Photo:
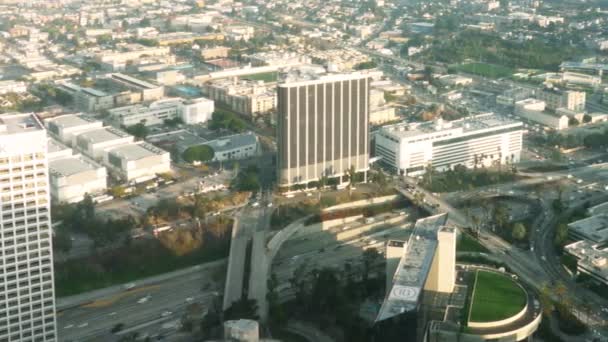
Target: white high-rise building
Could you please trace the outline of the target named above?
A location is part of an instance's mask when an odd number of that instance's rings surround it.
[[[56,330],[50,209],[47,156],[47,140],[45,128],[34,114],[8,114],[0,116],[0,317],[0,341],[56,341]]]

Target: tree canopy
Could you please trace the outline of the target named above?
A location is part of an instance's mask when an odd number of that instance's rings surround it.
[[[192,146],[188,148],[183,152],[182,157],[186,162],[192,163],[197,161],[200,162],[204,162],[209,161],[213,159],[215,154],[213,148],[207,145],[198,145],[196,146]]]

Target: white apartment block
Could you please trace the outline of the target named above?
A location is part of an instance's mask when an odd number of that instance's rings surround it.
[[[150,103],[148,106],[139,104],[128,106],[115,108],[108,111],[111,121],[118,125],[127,127],[135,124],[142,123],[147,126],[158,125],[163,124],[165,120],[179,118],[186,124],[194,124],[203,123],[211,119],[212,114],[214,110],[214,101],[204,98],[200,98],[189,100],[184,100],[180,98],[169,98]]]
[[[459,165],[468,167],[490,165],[495,162],[505,163],[519,161],[522,147],[522,123],[489,113],[449,122],[442,121],[419,123],[401,123],[382,127],[376,134],[375,144],[377,156],[381,157],[384,164],[404,175],[415,175],[424,173],[426,168],[430,166],[440,171],[444,171]]]
[[[43,341],[57,341],[55,313],[52,246],[47,157],[47,137],[43,124],[32,114],[10,114],[0,116],[0,308],[0,341],[14,342]]]
[[[157,174],[171,172],[171,162],[169,153],[150,144],[143,142],[135,144],[128,144],[109,149],[105,157],[105,164],[118,174],[122,180],[138,182],[154,178]]]
[[[241,80],[234,78],[232,79],[222,79],[209,82],[203,85],[203,93],[212,100],[226,104],[233,110],[244,115],[254,116],[272,111],[276,108],[277,98],[275,88],[264,84],[264,82]]]

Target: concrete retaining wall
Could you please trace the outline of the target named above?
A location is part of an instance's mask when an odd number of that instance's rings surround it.
[[[398,194],[395,195],[391,195],[361,200],[350,202],[345,203],[337,205],[324,209],[323,208],[323,212],[328,212],[338,210],[351,208],[356,207],[380,204],[391,202],[396,200],[402,196]]]

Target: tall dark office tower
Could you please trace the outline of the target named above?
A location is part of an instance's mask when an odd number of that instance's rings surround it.
[[[289,79],[278,85],[278,156],[277,161],[279,185],[283,187],[315,181],[324,176],[331,178],[344,176],[352,165],[357,172],[366,172],[369,168],[369,88],[370,78],[362,73],[317,76],[313,79]]]

